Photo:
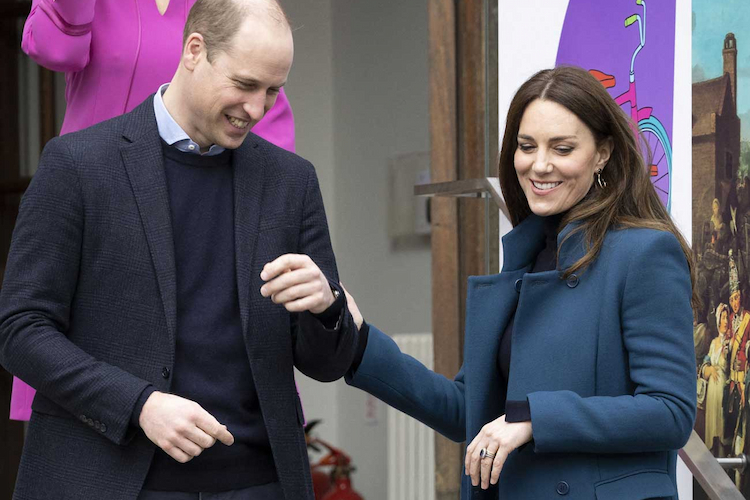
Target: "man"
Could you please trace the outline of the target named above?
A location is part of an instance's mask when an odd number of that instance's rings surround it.
[[[748,363],[746,347],[750,336],[750,313],[742,306],[739,274],[732,251],[729,249],[729,280],[730,294],[729,301],[731,309],[729,316],[729,320],[732,332],[728,355],[729,376],[727,397],[724,403],[726,409],[725,414],[725,435],[731,439],[732,453],[738,455],[743,452],[745,439],[745,381]],[[737,473],[735,479],[736,485],[740,486],[741,474]]]
[[[313,499],[303,428],[303,416],[293,377],[293,366],[321,381],[337,380],[350,366],[356,346],[356,332],[340,291],[317,178],[311,164],[248,133],[275,101],[292,65],[293,45],[290,28],[279,6],[272,0],[198,0],[187,19],[181,63],[172,81],[131,113],[49,142],[21,206],[0,296],[0,363],[38,390],[16,486],[15,499],[230,500]]]

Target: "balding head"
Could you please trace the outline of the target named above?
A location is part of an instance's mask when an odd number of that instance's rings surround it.
[[[210,61],[216,53],[230,51],[233,39],[239,31],[242,24],[248,17],[271,28],[275,28],[291,31],[287,17],[280,4],[275,0],[197,0],[191,9],[185,24],[183,35],[183,47],[192,33],[198,33],[202,36],[207,52],[207,56]]]

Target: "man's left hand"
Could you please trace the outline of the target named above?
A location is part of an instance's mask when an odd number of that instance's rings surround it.
[[[503,466],[509,454],[514,450],[532,440],[532,425],[530,421],[509,423],[505,421],[505,414],[497,419],[485,425],[466,449],[465,464],[465,473],[471,476],[472,485],[477,486],[481,484],[481,489],[487,489],[490,484],[497,484]],[[480,458],[482,448],[494,456],[494,458]]]
[[[335,300],[327,278],[309,256],[297,254],[285,254],[266,264],[261,273],[261,277],[266,283],[261,287],[260,292],[263,297],[270,297],[274,303],[281,304],[290,312],[296,312],[309,311],[314,314],[321,313],[330,307]]]

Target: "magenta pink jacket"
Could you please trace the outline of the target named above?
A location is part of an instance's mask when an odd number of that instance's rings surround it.
[[[23,30],[22,49],[38,64],[52,70],[65,73],[67,107],[61,134],[76,131],[130,111],[158,89],[161,84],[169,82],[177,69],[182,47],[182,32],[187,15],[195,0],[171,0],[163,16],[159,13],[154,0],[34,0]],[[254,133],[287,150],[294,151],[294,125],[291,107],[282,89],[275,105],[253,129]],[[10,419],[29,420],[35,390],[14,377]]]

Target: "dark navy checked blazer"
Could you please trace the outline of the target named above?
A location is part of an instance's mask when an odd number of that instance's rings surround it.
[[[460,499],[507,500],[677,500],[676,477],[677,450],[686,443],[691,433],[696,411],[695,359],[692,333],[691,282],[686,260],[677,239],[670,233],[646,229],[609,230],[598,259],[582,273],[563,280],[560,274],[584,255],[585,246],[580,232],[559,244],[574,227],[566,226],[558,237],[559,261],[557,270],[528,273],[544,244],[543,220],[532,214],[503,238],[504,262],[500,275],[470,277],[467,294],[464,363],[454,381],[436,374],[400,351],[389,337],[370,325],[366,350],[356,373],[347,375],[347,383],[369,392],[455,441],[472,441],[484,425],[505,414],[505,399],[529,402],[534,441],[510,454],[502,470],[498,487],[487,490],[472,488],[469,476],[463,476]],[[503,390],[497,359],[501,335],[515,311],[515,321],[507,396]]]
[[[17,481],[15,499],[133,500],[138,496],[156,447],[129,423],[134,404],[148,383],[163,391],[170,391],[170,379],[162,376],[172,369],[175,342],[176,300],[174,249],[161,144],[153,111],[152,97],[130,113],[81,131],[53,139],[44,149],[38,170],[22,200],[0,296],[0,364],[38,390]],[[310,163],[251,134],[233,154],[236,267],[240,309],[245,342],[280,481],[287,499],[313,499],[301,408],[293,378],[293,365],[316,380],[331,381],[341,377],[352,363],[357,335],[350,316],[345,310],[339,330],[328,330],[308,313],[294,315],[260,295],[262,265],[285,253],[307,253],[331,281],[339,282],[316,173]]]

